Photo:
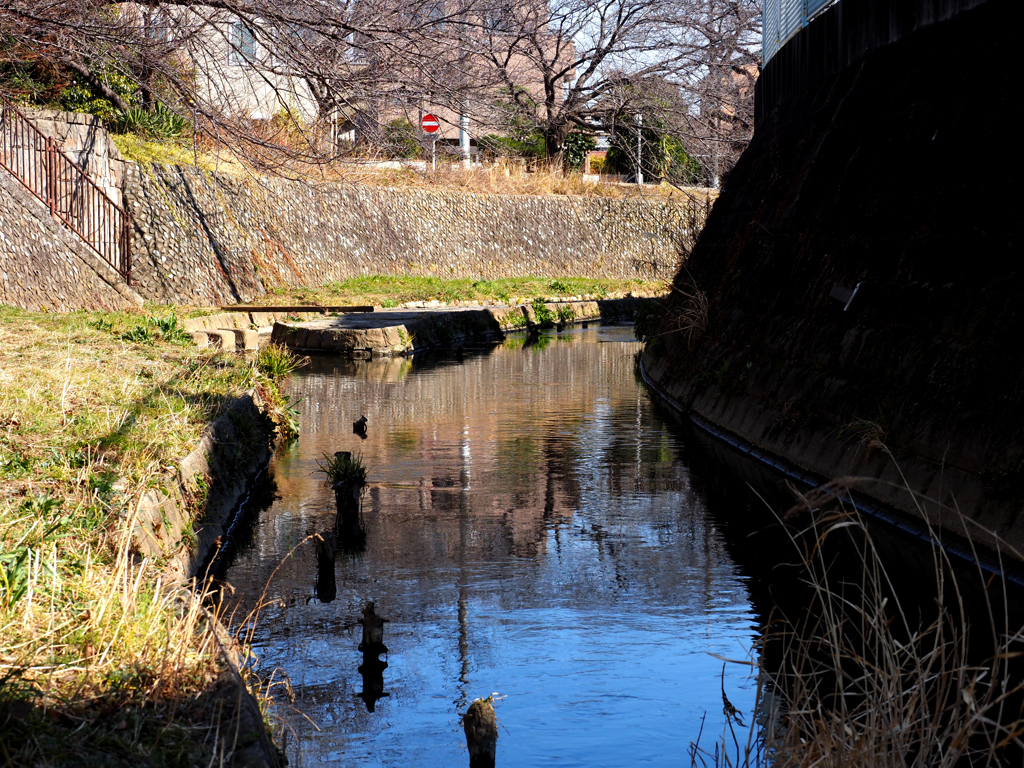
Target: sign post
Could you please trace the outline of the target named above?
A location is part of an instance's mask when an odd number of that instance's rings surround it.
[[[439,131],[440,123],[437,117],[428,113],[421,118],[421,129],[428,135],[433,136]],[[436,137],[432,142],[432,170],[436,172]]]

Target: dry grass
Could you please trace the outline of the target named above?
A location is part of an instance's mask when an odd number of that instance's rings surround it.
[[[953,567],[945,550],[933,549],[933,593],[915,605],[907,598],[906,577],[887,570],[873,533],[850,502],[849,491],[857,482],[846,478],[805,496],[785,517],[803,523],[787,529],[803,564],[809,598],[806,606],[792,615],[774,615],[760,642],[756,719],[745,732],[737,732],[738,721],[730,717],[726,734],[712,748],[692,747],[693,765],[866,767],[925,768],[1019,765],[1024,754],[1024,680],[1019,665],[1024,652],[1024,630],[1007,600],[1003,582],[978,570],[971,575]]]
[[[129,536],[138,502],[147,488],[164,484],[178,461],[194,447],[204,427],[231,397],[262,380],[250,360],[201,352],[174,332],[167,309],[133,313],[76,313],[58,316],[0,308],[0,756],[7,765],[122,765],[183,765],[208,764],[217,751],[217,715],[208,701],[211,683],[218,672],[214,627],[202,596],[163,581],[158,563],[136,557],[130,551]]]
[[[666,184],[644,186],[586,179],[578,172],[565,173],[560,170],[541,167],[530,170],[523,161],[504,159],[466,169],[461,162],[439,161],[436,170],[432,170],[429,161],[337,160],[329,163],[311,164],[280,158],[272,165],[255,165],[229,148],[207,145],[198,146],[182,141],[159,141],[128,134],[112,136],[123,157],[145,166],[151,164],[195,166],[204,170],[258,176],[271,175],[314,183],[347,183],[407,189],[447,189],[479,194],[491,194],[631,199],[686,200],[712,201],[717,198],[718,190],[696,187],[676,187]]]
[[[706,294],[698,288],[696,284],[691,278],[689,284],[682,288],[675,285],[670,286],[673,292],[678,294],[673,308],[667,312],[664,323],[664,329],[663,334],[679,333],[686,343],[688,349],[692,350],[696,342],[706,331],[708,322],[709,302]]]
[[[580,173],[540,168],[528,170],[522,162],[500,160],[496,163],[465,169],[461,163],[439,165],[436,171],[409,163],[403,168],[381,168],[369,163],[337,163],[323,168],[309,169],[306,175],[324,180],[391,187],[422,189],[446,189],[478,194],[550,196],[629,199],[655,198],[659,200],[714,199],[718,191],[701,188],[677,188],[667,184],[642,186],[587,179]]]

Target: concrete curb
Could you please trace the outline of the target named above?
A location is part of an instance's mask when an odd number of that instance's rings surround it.
[[[179,462],[177,474],[163,486],[146,491],[141,497],[132,526],[132,547],[137,554],[157,559],[166,558],[163,573],[185,590],[188,579],[203,578],[201,571],[219,548],[221,539],[252,480],[269,461],[272,451],[265,405],[256,391],[251,391],[232,402],[224,415],[209,424],[195,449]],[[229,765],[257,768],[277,768],[283,761],[265,727],[258,703],[247,688],[240,672],[241,654],[238,644],[216,617],[211,616],[222,661],[227,666],[217,679],[215,695],[222,704],[223,721],[219,725],[220,740]],[[189,520],[187,500],[205,497],[201,519]]]

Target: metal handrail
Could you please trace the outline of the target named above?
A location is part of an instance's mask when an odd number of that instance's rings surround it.
[[[20,110],[5,101],[0,101],[0,164],[24,185],[33,195],[46,204],[52,214],[77,235],[130,284],[131,280],[130,225],[128,215],[66,155],[62,152],[53,138],[45,136]]]

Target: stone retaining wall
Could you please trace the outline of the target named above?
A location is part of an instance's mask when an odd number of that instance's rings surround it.
[[[663,200],[481,195],[444,190],[433,191],[396,189],[334,183],[317,184],[208,173],[193,168],[128,166],[125,199],[133,221],[133,278],[147,300],[200,305],[249,301],[280,285],[315,285],[362,274],[401,274],[486,278],[541,275],[626,278],[667,275],[675,263],[674,241],[684,224],[683,205]]]
[[[869,41],[885,30],[877,22],[894,17],[891,0],[844,0],[827,12],[845,21],[815,21],[779,51],[756,86],[767,106],[751,143],[733,170],[665,307],[663,324],[646,348],[643,368],[659,389],[709,424],[808,473],[827,478],[859,478],[857,489],[912,521],[982,543],[1024,562],[1024,316],[1020,205],[1007,191],[1002,127],[975,116],[1020,112],[1010,80],[1024,36],[1017,26],[1002,23],[1018,9],[1013,0],[993,0],[934,25],[921,3],[906,3],[905,24],[921,27],[839,69],[819,33]],[[967,144],[977,149],[956,175],[944,168],[941,159]],[[812,89],[762,93],[783,77],[798,77],[798,66]],[[953,8],[959,0],[929,5]]]
[[[263,402],[255,391],[241,397],[228,408],[227,413],[208,425],[197,447],[179,463],[177,475],[161,487],[147,491],[140,500],[132,526],[132,548],[143,556],[165,559],[167,573],[180,582],[196,577],[213,554],[257,467],[265,466],[270,459],[272,427],[268,425]],[[201,509],[195,520],[190,516],[188,499],[201,500]]]
[[[646,198],[625,199],[467,194],[450,190],[421,190],[266,179],[188,167],[140,166],[123,160],[99,120],[91,116],[49,111],[31,112],[32,121],[129,212],[132,222],[133,290],[121,290],[98,266],[99,282],[82,268],[84,247],[34,207],[0,188],[0,256],[4,256],[0,303],[34,309],[114,308],[140,303],[139,297],[159,303],[210,305],[250,301],[279,286],[318,286],[333,280],[367,274],[402,274],[493,279],[518,276],[669,277],[676,262],[675,244],[687,221],[685,202]]]

